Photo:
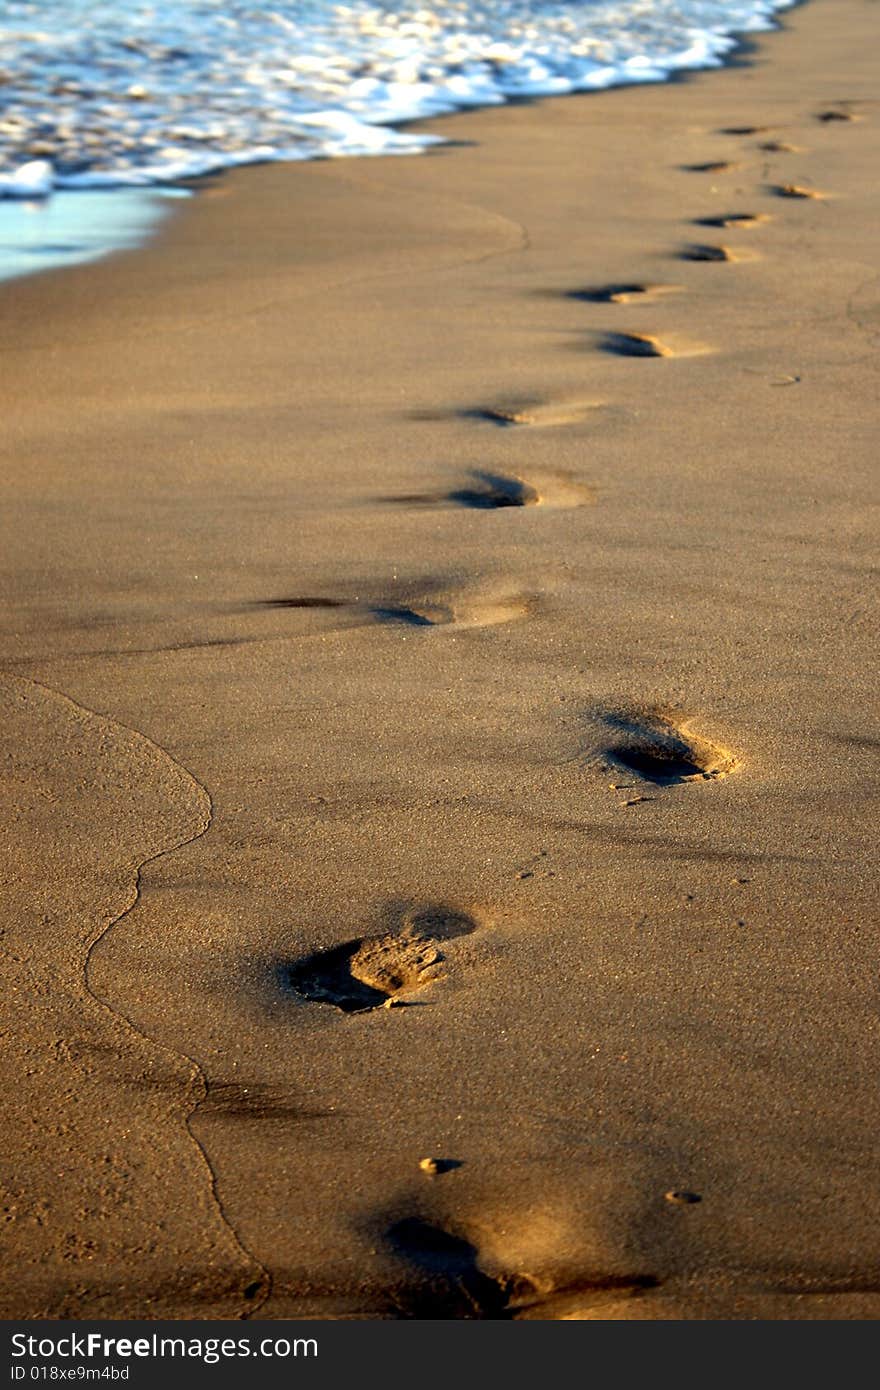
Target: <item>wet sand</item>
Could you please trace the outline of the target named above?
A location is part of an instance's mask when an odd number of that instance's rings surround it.
[[[864,0],[813,0],[726,68],[674,83],[476,112],[427,125],[456,143],[427,157],[252,168],[207,186],[146,250],[0,287],[4,390],[2,698],[6,960],[3,1314],[29,1317],[872,1318],[880,1315],[875,884],[877,726],[871,588],[878,357],[876,5]]]

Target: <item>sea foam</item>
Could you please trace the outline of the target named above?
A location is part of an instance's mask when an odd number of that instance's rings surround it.
[[[0,7],[0,80],[4,96],[0,125],[0,196],[35,198],[54,189],[171,183],[232,166],[262,161],[419,152],[441,137],[398,127],[414,120],[519,99],[663,80],[678,70],[719,65],[737,41],[733,35],[772,27],[774,14],[796,0],[463,0],[432,0],[431,4],[328,3],[324,0],[282,0],[267,8],[244,0],[133,0],[52,0],[12,0]]]

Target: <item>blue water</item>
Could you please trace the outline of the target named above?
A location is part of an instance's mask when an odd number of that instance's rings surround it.
[[[170,199],[186,196],[177,190],[120,188],[113,190],[60,191],[45,200],[9,199],[0,204],[0,281],[36,273],[48,269],[87,263],[114,251],[136,248],[153,232],[170,209]]]
[[[0,0],[0,278],[51,263],[87,259],[136,238],[162,211],[155,199],[95,201],[95,189],[167,186],[212,171],[257,161],[418,152],[440,139],[399,126],[413,119],[517,98],[589,90],[623,83],[661,81],[677,70],[719,65],[736,42],[734,35],[773,27],[774,15],[797,0],[432,0],[392,6],[384,0],[280,0],[270,5],[231,0]],[[88,201],[69,190],[91,190]],[[27,214],[10,211],[25,202]]]

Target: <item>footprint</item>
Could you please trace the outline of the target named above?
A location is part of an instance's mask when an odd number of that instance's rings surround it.
[[[694,225],[715,228],[726,228],[749,229],[771,220],[768,214],[742,213],[731,213],[694,219]]]
[[[752,136],[769,131],[772,127],[764,125],[756,126],[738,126],[722,128],[718,133],[728,136],[736,136],[745,137]]]
[[[618,355],[634,357],[668,357],[674,355],[671,349],[658,339],[650,335],[641,333],[610,333],[605,336],[602,342],[604,350]]]
[[[477,510],[489,510],[537,505],[542,500],[536,490],[518,478],[500,475],[481,470],[473,470],[470,474],[472,485],[442,493],[414,494],[385,498],[385,502],[400,505],[422,505],[451,504]]]
[[[658,284],[622,283],[581,289],[567,292],[567,297],[583,301],[597,303],[612,303],[649,302],[671,293],[681,292],[681,286]]]
[[[742,258],[740,254],[723,245],[693,244],[684,248],[680,253],[681,259],[700,262],[734,262]]]
[[[642,713],[613,712],[601,714],[601,722],[612,737],[599,752],[599,760],[606,771],[616,770],[659,786],[670,786],[692,781],[718,779],[727,775],[737,766],[736,761],[728,751],[691,733],[689,722],[678,722],[659,712],[646,711]]]
[[[605,405],[605,401],[576,399],[546,400],[527,399],[500,402],[494,405],[472,407],[461,410],[433,412],[427,411],[416,411],[412,418],[429,421],[437,421],[452,418],[460,418],[485,422],[501,427],[551,427],[577,422]]]
[[[478,1249],[467,1238],[417,1216],[397,1220],[386,1232],[386,1241],[397,1256],[414,1269],[420,1278],[406,1289],[402,1304],[404,1317],[416,1319],[444,1319],[505,1320],[510,1318],[507,1293],[499,1282],[480,1270]]]
[[[721,160],[723,161],[713,161],[702,163],[683,165],[679,167],[684,171],[699,173],[714,173],[731,171],[740,167],[737,163]]]
[[[519,479],[475,470],[471,475],[474,480],[474,486],[459,489],[448,494],[448,500],[468,508],[486,510],[537,505],[540,499],[537,491]]]
[[[447,617],[441,616],[439,612],[433,615],[429,612],[422,612],[409,606],[392,604],[372,606],[367,610],[375,621],[382,623],[401,623],[408,626],[417,627],[431,627],[451,620]]]
[[[596,1310],[609,1300],[636,1296],[659,1285],[657,1277],[646,1274],[618,1275],[587,1274],[571,1279],[538,1278],[527,1272],[491,1273],[483,1267],[482,1252],[465,1233],[418,1215],[395,1221],[386,1232],[385,1241],[416,1275],[402,1292],[396,1290],[396,1301],[403,1316],[411,1319],[526,1320],[566,1320],[586,1310]]]
[[[309,609],[336,609],[348,606],[345,600],[321,597],[291,597],[287,598],[276,598],[257,601],[257,606],[263,607]]]
[[[527,597],[497,594],[453,596],[445,604],[431,601],[411,607],[400,605],[374,606],[369,609],[371,616],[378,622],[393,623],[397,622],[414,627],[429,627],[452,626],[458,629],[483,627],[503,624],[526,616],[533,604]]]
[[[828,196],[820,191],[795,184],[787,184],[783,185],[774,185],[770,187],[770,191],[777,196],[789,198],[821,200]]]
[[[840,109],[830,108],[816,114],[816,119],[821,122],[825,123],[838,122],[854,122],[862,120],[862,117],[846,109]]]
[[[577,422],[593,411],[601,408],[604,402],[561,402],[526,402],[475,408],[462,412],[465,417],[488,422],[501,427],[550,427]]]
[[[800,153],[804,152],[804,148],[784,141],[772,140],[767,142],[764,142],[758,147],[763,151],[771,153]]]
[[[477,924],[470,916],[443,905],[433,905],[407,912],[399,931],[376,937],[359,938],[280,966],[278,972],[282,984],[310,1002],[327,1003],[346,1013],[371,1011],[406,993],[421,989],[442,975],[439,968],[444,959],[438,944],[476,931]]]
[[[710,349],[700,344],[681,338],[662,340],[653,335],[637,332],[615,333],[604,334],[599,345],[603,351],[622,356],[644,358],[667,358],[700,355],[707,353]]]
[[[282,597],[257,601],[257,606],[265,608],[292,609],[324,609],[331,610],[350,609],[354,614],[361,613],[364,618],[378,622],[401,622],[411,626],[432,626],[439,622],[451,620],[438,613],[433,614],[403,605],[391,603],[368,604],[341,599],[320,597]]]
[[[401,505],[453,505],[475,510],[493,510],[541,505],[549,508],[578,506],[594,499],[586,486],[575,482],[563,474],[541,473],[534,487],[518,478],[496,474],[481,470],[473,470],[470,475],[472,481],[470,485],[439,494],[423,494],[386,498],[386,502]]]
[[[448,626],[459,628],[480,627],[504,623],[526,616],[533,606],[533,600],[527,596],[511,592],[497,584],[462,591],[446,588],[439,580],[421,585],[421,591],[403,601],[349,599],[330,597],[284,597],[261,600],[255,605],[263,608],[348,610],[356,621],[395,624],[421,628]]]

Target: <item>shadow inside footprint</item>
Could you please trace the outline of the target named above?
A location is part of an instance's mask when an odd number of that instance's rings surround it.
[[[434,619],[409,607],[392,605],[386,606],[371,606],[368,611],[376,621],[384,623],[400,623],[414,627],[428,627],[437,625]]]
[[[389,601],[382,598],[290,598],[280,597],[253,601],[250,607],[289,610],[306,609],[340,611],[345,614],[344,629],[374,625],[424,630],[450,626],[470,629],[505,623],[525,616],[531,609],[531,599],[497,590],[451,591],[441,580],[427,579],[417,586],[403,586],[397,590],[401,598],[409,601]]]
[[[694,219],[694,225],[715,228],[747,228],[767,220],[766,215],[743,212],[745,213],[732,213],[713,216],[708,216]]]
[[[396,1221],[385,1233],[386,1242],[397,1256],[409,1266],[413,1273],[404,1288],[396,1287],[394,1302],[400,1317],[417,1319],[526,1320],[563,1318],[586,1308],[595,1310],[611,1299],[634,1298],[658,1287],[661,1281],[652,1274],[585,1274],[559,1280],[535,1280],[530,1274],[513,1272],[492,1276],[480,1267],[480,1251],[466,1237],[418,1216]]]
[[[386,1240],[394,1252],[417,1272],[419,1278],[407,1287],[399,1301],[402,1317],[414,1319],[444,1319],[506,1320],[510,1318],[507,1294],[500,1284],[479,1269],[477,1250],[469,1241],[419,1217],[410,1217],[396,1222],[386,1233]]]
[[[308,609],[337,609],[347,606],[345,600],[320,597],[294,597],[286,598],[282,597],[255,601],[257,606],[275,608]]]
[[[696,780],[710,780],[725,776],[735,765],[729,754],[707,741],[693,737],[682,727],[657,714],[634,715],[605,713],[602,720],[615,736],[600,752],[605,762],[650,783],[660,786],[674,785]]]
[[[490,423],[503,428],[507,428],[532,424],[533,420],[528,407],[475,407],[459,411],[460,418],[480,421]]]
[[[474,472],[472,476],[474,480],[474,486],[456,490],[448,494],[448,500],[464,507],[483,510],[535,505],[539,499],[536,491],[517,478],[509,478],[485,472]]]
[[[552,398],[521,397],[498,400],[494,403],[442,410],[412,412],[412,418],[430,421],[442,421],[454,419],[490,424],[501,429],[515,429],[558,426],[577,422],[601,407],[605,402],[578,398]]]
[[[258,600],[255,606],[282,609],[301,609],[336,610],[347,608],[354,614],[361,612],[377,623],[397,623],[415,627],[432,627],[445,620],[440,611],[435,617],[405,605],[389,604],[362,604],[356,601],[318,597],[308,598],[293,597]]]
[[[732,252],[727,247],[707,244],[691,244],[683,249],[680,253],[681,259],[699,262],[728,262],[734,259]]]
[[[853,122],[859,119],[855,114],[846,110],[838,109],[829,109],[816,114],[816,119],[822,123],[841,122]]]
[[[358,977],[356,958],[365,943],[361,940],[354,940],[307,957],[291,966],[284,973],[284,983],[310,1002],[331,1003],[344,1012],[357,1012],[371,1010],[383,1005],[390,994],[390,990],[378,988]]]
[[[767,152],[774,153],[795,153],[800,152],[800,148],[786,141],[775,140],[771,140],[761,144],[760,149]]]
[[[608,756],[621,766],[634,772],[644,779],[659,784],[681,782],[690,778],[704,776],[704,770],[698,763],[685,756],[679,756],[670,749],[654,742],[641,745],[612,747],[607,750]]]
[[[821,200],[824,196],[820,191],[804,186],[794,184],[772,185],[770,191],[778,197],[797,199],[808,199]]]
[[[332,1004],[344,1013],[367,1012],[383,1006],[402,992],[416,989],[430,982],[444,958],[437,944],[474,932],[477,924],[470,916],[442,905],[428,906],[406,913],[401,930],[378,937],[358,938],[310,955],[292,963],[283,961],[276,969],[281,985],[311,1002]]]
[[[608,333],[602,339],[599,346],[606,352],[621,356],[644,358],[660,358],[672,355],[671,350],[657,339],[647,334],[629,333]]]
[[[645,284],[633,283],[622,283],[595,287],[591,287],[567,292],[567,297],[581,301],[596,303],[614,303],[627,302],[631,299],[649,295],[651,287]]]
[[[682,170],[687,172],[706,173],[724,172],[735,169],[737,165],[728,161],[712,161],[703,163],[689,164],[680,166]]]
[[[537,491],[520,480],[475,469],[470,475],[473,485],[442,493],[410,494],[383,498],[384,503],[399,505],[413,505],[426,506],[451,504],[477,510],[487,510],[535,505],[541,500]],[[481,418],[490,419],[490,412],[480,412]]]

